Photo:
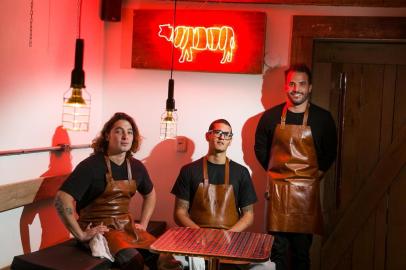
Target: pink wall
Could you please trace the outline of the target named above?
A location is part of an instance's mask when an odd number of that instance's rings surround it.
[[[186,153],[175,152],[175,140],[159,141],[159,120],[165,106],[169,71],[130,69],[131,51],[131,10],[139,8],[172,8],[172,3],[167,1],[128,0],[123,2],[123,17],[120,23],[102,22],[99,18],[99,1],[83,1],[82,36],[85,40],[84,68],[86,72],[86,86],[92,97],[91,127],[88,132],[81,133],[67,132],[72,145],[89,143],[96,135],[104,121],[117,111],[124,111],[134,116],[144,138],[140,152],[135,156],[145,162],[157,189],[158,203],[152,219],[165,220],[172,226],[173,197],[169,192],[182,165],[199,158],[206,153],[207,147],[204,135],[210,122],[218,117],[230,120],[236,135],[229,149],[230,158],[249,167],[252,173],[259,200],[255,208],[256,218],[252,230],[262,231],[264,226],[263,217],[264,208],[263,193],[265,185],[264,171],[260,168],[253,155],[253,137],[260,113],[265,109],[282,101],[283,70],[289,62],[291,24],[293,15],[382,16],[405,16],[406,9],[292,6],[282,5],[241,5],[231,4],[177,3],[180,9],[233,9],[263,11],[267,13],[267,26],[265,66],[263,75],[254,75],[175,72],[175,96],[179,117],[178,135],[186,137],[189,147]],[[73,67],[74,43],[76,36],[76,1],[64,0],[34,0],[33,48],[28,48],[30,1],[1,0],[0,5],[0,113],[0,150],[51,146],[54,134],[60,124],[62,108],[62,94],[69,88],[70,74]],[[43,240],[41,236],[46,228],[39,212],[20,208],[0,213],[0,237],[3,246],[10,247],[0,255],[0,267],[10,264],[13,256],[23,253],[20,227],[23,223],[24,233],[30,232],[29,239],[32,251],[38,249]],[[37,177],[50,170],[50,157],[48,153],[0,157],[0,185]],[[89,154],[89,150],[74,150],[71,155],[55,173],[74,166]],[[139,212],[139,201],[135,200],[132,207],[136,216]],[[42,211],[54,211],[49,203]]]

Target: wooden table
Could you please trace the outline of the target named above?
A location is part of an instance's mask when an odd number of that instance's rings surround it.
[[[209,270],[215,270],[219,269],[219,263],[220,259],[232,260],[250,262],[262,262],[269,259],[273,239],[271,235],[248,232],[234,232],[223,230],[203,228],[196,229],[181,227],[175,227],[169,229],[152,244],[150,248],[152,251],[177,255],[203,257],[209,259]]]

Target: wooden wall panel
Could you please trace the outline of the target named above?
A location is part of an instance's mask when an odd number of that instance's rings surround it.
[[[297,63],[305,63],[311,66],[312,60],[312,54],[306,53],[308,52],[312,52],[313,48],[313,38],[311,37],[302,36],[298,36],[296,37],[292,37],[292,48],[297,48],[297,49],[291,52],[291,57],[290,61],[292,64]]]
[[[388,193],[386,193],[379,203],[374,216],[375,218],[375,236],[372,236],[374,240],[374,255],[373,253],[374,270],[385,270],[386,250],[386,243],[387,221],[386,219],[387,215],[387,209]]]
[[[405,166],[406,154],[406,140],[403,139],[406,137],[406,126],[403,126],[398,135],[378,163],[369,177],[368,184],[364,185],[351,204],[346,210],[344,215],[324,244],[322,249],[321,256],[322,263],[320,267],[324,270],[334,269],[342,259],[345,253],[351,245],[353,239],[355,239],[367,219],[375,210],[388,187],[399,173],[400,169]]]
[[[388,255],[386,269],[389,270],[395,270],[406,269],[406,235],[405,230],[406,226],[405,203],[406,179],[406,164],[397,177],[390,189],[390,192],[388,208],[388,224],[387,253]]]
[[[354,197],[361,187],[363,179],[361,178],[358,161],[362,153],[359,153],[360,149],[359,140],[360,132],[364,132],[357,130],[360,124],[359,111],[359,104],[360,90],[362,87],[361,83],[362,81],[360,76],[362,69],[362,64],[345,64],[343,67],[347,74],[347,92],[346,99],[345,124],[343,134],[342,159],[342,165],[340,190],[340,203],[338,211],[344,212],[353,199]]]
[[[406,39],[406,17],[378,17],[324,16],[294,16],[293,19],[291,56],[290,64],[299,63],[305,63],[312,67],[313,39],[331,38],[352,39]]]
[[[353,251],[352,245],[345,253],[342,258],[338,263],[334,269],[335,270],[341,270],[345,269],[346,270],[351,270],[352,264],[352,254],[353,256],[352,249]]]
[[[382,105],[383,73],[383,65],[364,65],[362,67],[361,89],[357,98],[358,108],[358,116],[359,122],[357,136],[358,150],[362,159],[356,160],[358,164],[359,175],[363,183],[369,180],[367,177],[372,171],[379,160],[379,150],[381,130],[381,111]]]
[[[406,65],[399,65],[397,68],[396,85],[395,104],[394,119],[394,123],[393,127],[394,135],[395,137],[397,135],[402,127],[406,125],[406,105],[405,107],[406,101]]]
[[[54,197],[57,191],[68,175],[58,175],[60,176],[48,177],[41,177],[34,179],[13,183],[0,186],[0,212],[15,208],[29,204],[39,201],[49,199]]]
[[[396,75],[397,70],[395,65],[386,65],[384,73],[384,80],[382,102],[381,127],[382,130],[385,130],[385,132],[381,134],[380,147],[380,153],[382,154],[389,146],[392,141],[393,135],[393,129],[394,101],[396,86]]]
[[[354,41],[331,43],[333,42],[321,42],[317,42],[317,52],[315,47],[315,52],[318,61],[323,62],[337,62],[348,63],[391,64],[406,63],[406,54],[404,53],[404,42],[395,41],[391,42],[386,41],[382,42],[374,42],[374,43]],[[387,50],[382,50],[382,43],[384,43]]]
[[[374,269],[374,260],[370,260],[372,259],[374,254],[375,234],[375,216],[373,213],[360,231],[355,240],[352,249],[353,254],[352,257],[352,265],[351,270],[357,270]]]
[[[406,6],[405,0],[221,0],[221,2],[228,3],[264,4],[280,4],[303,5],[321,5],[344,6],[355,6],[378,7],[401,7]],[[219,2],[219,0],[180,0],[178,1],[191,2]]]
[[[372,166],[373,170],[371,174],[366,176],[367,180],[359,186],[358,177],[350,177],[359,188],[355,197],[348,196],[347,207],[327,221],[331,222],[337,218],[335,226],[328,228],[332,229],[324,240],[320,255],[321,265],[320,269],[326,270],[333,269],[351,269],[362,261],[365,256],[369,256],[375,270],[385,269],[386,251],[386,230],[391,224],[386,224],[386,198],[387,190],[406,161],[406,143],[404,139],[406,135],[406,108],[405,86],[405,81],[399,81],[394,88],[393,83],[387,83],[395,78],[406,78],[403,67],[386,64],[381,78],[385,77],[382,91],[378,97],[382,101],[371,101],[377,107],[366,105],[369,101],[367,88],[363,91],[359,91],[358,96],[363,98],[353,100],[355,105],[362,104],[373,111],[381,111],[379,128],[383,128],[379,138],[374,132],[373,137],[378,139],[373,148],[374,158],[368,158],[362,163],[365,170]],[[324,40],[332,38],[357,41],[370,39],[375,40],[406,40],[406,18],[358,17],[329,17],[307,16],[294,16],[291,47],[291,64],[302,62],[312,66],[313,45],[317,39]],[[371,216],[375,223],[375,228],[370,235],[374,242],[374,247],[371,252],[370,246],[366,245],[366,250],[362,252],[359,259],[353,258],[356,246],[360,247],[362,242],[354,243],[362,238],[358,233],[363,232],[366,222],[371,223]],[[333,64],[332,71],[337,67],[337,71],[347,69],[337,64]],[[381,158],[377,164],[371,165],[377,155]],[[395,265],[399,265],[399,258],[391,258]],[[346,188],[351,192],[352,188],[349,181]],[[354,167],[353,171],[357,172],[358,168]],[[394,53],[396,62],[398,57]],[[356,116],[351,120],[356,121]],[[392,254],[388,252],[388,256],[392,256]],[[393,127],[394,133],[390,132]],[[364,144],[363,149],[368,145]],[[325,100],[325,96],[320,99]],[[393,253],[397,256],[401,254]]]

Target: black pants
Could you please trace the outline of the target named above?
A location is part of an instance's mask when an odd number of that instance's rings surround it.
[[[147,265],[150,270],[156,270],[158,269],[157,265],[157,261],[159,256],[158,254],[151,253],[150,251],[143,249],[138,249],[130,248],[124,249],[119,251],[115,256],[115,263],[120,269],[127,270],[144,270],[144,264]]]
[[[274,236],[274,240],[271,252],[271,261],[276,264],[276,270],[286,270],[290,269],[297,270],[310,270],[310,260],[309,253],[312,242],[313,236],[312,234],[293,233],[281,232],[270,232]]]
[[[249,269],[249,264],[220,264],[220,269],[223,270],[245,270]],[[207,266],[206,269],[208,269]]]

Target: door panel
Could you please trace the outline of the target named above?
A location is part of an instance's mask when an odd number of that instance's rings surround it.
[[[313,61],[313,82],[312,101],[331,112],[341,135],[338,160],[326,176],[323,186],[323,211],[325,219],[325,241],[336,226],[359,192],[368,185],[369,176],[402,128],[406,123],[406,42],[362,41],[318,40],[314,42]],[[404,169],[398,179],[382,179],[382,181],[393,181],[394,189],[387,190],[385,198],[372,198],[364,203],[376,203],[376,209],[364,223],[364,227],[353,241],[348,244],[352,251],[341,259],[351,258],[351,269],[362,269],[365,265],[370,269],[404,269],[397,267],[406,265],[406,257],[399,254],[406,250],[400,245],[406,241],[404,235],[400,236],[400,229],[406,226],[404,215],[400,214],[400,205],[406,205],[406,197],[399,194],[406,194],[405,174]],[[346,83],[339,79],[346,76]]]
[[[406,237],[405,230],[406,226],[405,203],[406,177],[406,167],[405,165],[390,189],[388,207],[388,225],[389,223],[387,234],[387,251],[386,253],[392,255],[387,257],[386,269],[391,270],[397,270],[406,269],[406,260],[405,256],[406,252]]]

